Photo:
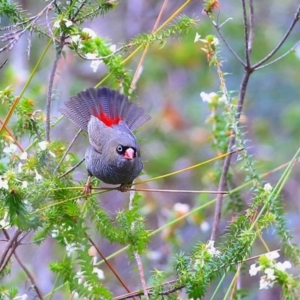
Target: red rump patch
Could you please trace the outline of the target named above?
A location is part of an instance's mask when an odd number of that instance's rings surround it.
[[[112,118],[108,115],[102,110],[101,110],[100,114],[95,113],[95,116],[107,126],[110,127],[114,125],[120,124],[118,123],[121,121],[121,117],[117,116],[117,117]]]

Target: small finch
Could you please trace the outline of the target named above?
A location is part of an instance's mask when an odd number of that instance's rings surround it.
[[[133,132],[150,119],[143,109],[139,107],[134,103],[129,101],[128,97],[106,87],[103,87],[98,89],[90,88],[79,93],[65,102],[65,107],[60,109],[60,112],[88,134],[90,145],[87,149],[85,155],[85,162],[89,177],[86,185],[85,192],[89,192],[91,188],[90,183],[91,176],[95,176],[105,183],[112,184],[120,184],[120,190],[124,191],[133,181],[139,174],[143,168],[143,163],[141,159],[139,146]]]

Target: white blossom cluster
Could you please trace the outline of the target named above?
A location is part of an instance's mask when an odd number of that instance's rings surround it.
[[[260,272],[264,273],[261,277],[259,282],[260,286],[259,289],[268,289],[272,287],[277,280],[280,275],[281,272],[286,272],[286,270],[292,267],[291,263],[289,261],[279,262],[275,262],[276,259],[280,257],[279,253],[277,251],[274,251],[267,253],[264,255],[267,259],[269,262],[268,266],[267,266],[252,264],[249,271],[250,276],[255,276]]]

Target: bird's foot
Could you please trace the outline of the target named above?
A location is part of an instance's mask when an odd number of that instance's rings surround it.
[[[83,189],[82,193],[87,196],[88,195],[90,195],[91,194],[92,186],[91,184],[86,184]]]
[[[84,185],[83,194],[86,196],[91,194],[92,186],[90,182],[91,180],[91,176],[88,176],[88,177],[85,187]]]
[[[128,191],[128,189],[130,189],[132,185],[130,184],[121,184],[118,188],[119,191],[124,192]]]

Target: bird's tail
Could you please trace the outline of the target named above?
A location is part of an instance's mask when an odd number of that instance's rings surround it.
[[[106,87],[103,87],[98,89],[90,88],[84,91],[80,92],[69,100],[65,102],[65,106],[60,109],[61,113],[83,130],[87,132],[88,125],[91,115],[96,117],[106,125],[110,127],[117,124],[122,121],[128,126],[131,131],[134,131],[150,119],[150,116],[145,113],[143,109],[139,107],[134,103],[129,101],[128,97]]]

